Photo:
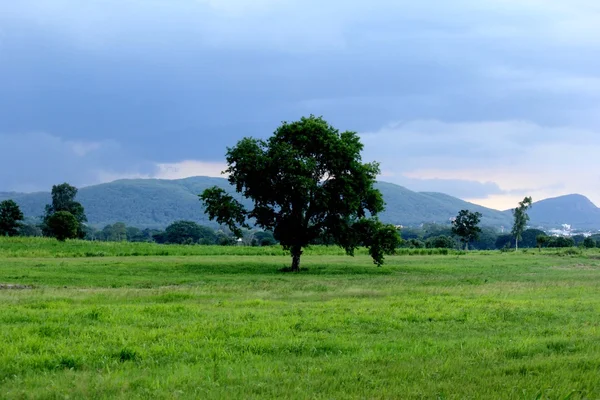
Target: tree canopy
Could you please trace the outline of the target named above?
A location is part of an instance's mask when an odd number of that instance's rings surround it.
[[[240,202],[219,187],[208,188],[200,196],[210,218],[229,227],[237,236],[241,236],[241,227],[249,227],[248,218],[263,229],[272,231],[276,240],[292,255],[292,271],[299,271],[302,249],[318,238],[327,236],[351,255],[359,245],[367,245],[376,265],[382,265],[385,254],[393,253],[400,242],[399,236],[394,226],[382,224],[375,216],[385,208],[381,193],[373,187],[379,168],[377,163],[363,163],[361,158],[362,144],[357,133],[349,131],[340,132],[320,117],[310,116],[295,122],[284,122],[267,141],[246,137],[226,152],[228,180],[238,192],[253,202],[253,208],[247,210]]]
[[[83,206],[75,200],[78,190],[77,188],[65,183],[58,185],[54,185],[52,189],[52,204],[46,205],[43,226],[44,234],[58,238],[58,234],[53,230],[52,226],[57,226],[49,223],[53,215],[60,212],[72,214],[76,222],[75,236],[67,238],[85,238],[84,224],[87,220]],[[67,221],[63,215],[59,220]],[[60,233],[64,234],[65,230]]]
[[[6,200],[1,202],[0,203],[0,236],[17,236],[19,233],[19,229],[24,218],[24,216],[19,207],[17,203],[12,200]]]
[[[514,219],[513,227],[511,232],[515,240],[515,249],[518,250],[518,242],[522,239],[522,235],[526,227],[529,220],[529,216],[526,211],[532,206],[532,197],[525,197],[523,201],[519,202],[519,206],[512,211]]]
[[[468,250],[468,244],[472,241],[476,240],[481,232],[481,229],[478,225],[480,222],[482,214],[478,212],[471,212],[468,210],[460,210],[453,222],[452,232],[459,237],[461,241],[465,245],[465,249]]]
[[[64,241],[67,239],[72,239],[77,238],[77,234],[79,226],[77,219],[69,212],[65,211],[58,211],[50,216],[47,220],[47,225],[48,229],[52,232],[55,238],[60,241]]]
[[[181,244],[214,244],[217,238],[215,232],[209,228],[198,224],[192,221],[177,221],[167,227],[165,231],[166,237],[166,243]]]

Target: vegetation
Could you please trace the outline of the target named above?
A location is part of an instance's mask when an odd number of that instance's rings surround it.
[[[600,396],[600,340],[596,315],[600,304],[600,252],[596,249],[570,251],[555,249],[523,253],[474,252],[457,256],[391,256],[382,268],[373,268],[366,249],[359,249],[353,259],[336,247],[308,247],[302,261],[309,269],[294,277],[278,272],[289,260],[281,248],[162,245],[147,243],[67,241],[63,243],[48,239],[0,238],[0,392],[0,398],[301,398],[446,398],[591,399]],[[139,254],[163,250],[171,253],[167,256],[108,257],[126,249]],[[107,257],[69,258],[73,252],[96,253],[102,248]],[[216,251],[222,255],[179,257],[175,254]],[[54,258],[62,252],[68,258]]]
[[[24,218],[24,216],[19,207],[13,200],[7,200],[0,202],[0,236],[17,236],[19,233],[19,229]]]
[[[318,239],[324,237],[343,248],[351,255],[360,244],[368,247],[375,263],[381,266],[385,254],[393,254],[401,241],[394,225],[383,225],[375,216],[384,209],[384,203],[380,192],[373,187],[379,168],[377,163],[362,163],[361,154],[363,147],[356,132],[345,131],[341,133],[321,118],[312,116],[293,123],[283,123],[267,141],[251,138],[243,138],[235,147],[227,149],[228,180],[237,192],[253,202],[252,208],[248,209],[223,189],[216,186],[204,191],[200,197],[211,220],[227,226],[238,238],[242,234],[241,227],[251,228],[246,221],[250,218],[257,226],[273,232],[275,238],[292,256],[291,271],[298,272],[303,249]]]
[[[64,241],[67,239],[72,239],[78,237],[79,223],[74,215],[67,211],[58,211],[47,217],[45,222],[45,226],[48,232],[59,241]]]
[[[478,212],[471,212],[468,210],[461,210],[453,221],[452,232],[460,238],[460,241],[464,244],[465,250],[468,250],[469,242],[476,240],[481,232],[481,228],[478,226],[481,220],[482,214]]]
[[[79,238],[85,238],[84,224],[87,220],[83,206],[78,202],[74,200],[77,195],[78,189],[66,183],[62,184],[53,186],[52,191],[52,204],[46,205],[42,228],[45,235],[55,237],[60,240]]]
[[[532,197],[525,197],[523,201],[519,202],[519,206],[513,210],[514,224],[511,232],[515,240],[515,249],[518,250],[518,242],[522,239],[522,235],[526,227],[529,220],[529,216],[526,211],[532,206]]]

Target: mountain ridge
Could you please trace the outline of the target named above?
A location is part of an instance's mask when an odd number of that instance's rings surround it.
[[[124,222],[128,225],[142,227],[162,228],[177,220],[192,220],[202,224],[216,226],[214,222],[208,220],[197,196],[205,189],[216,185],[222,187],[248,204],[248,200],[242,199],[224,178],[206,177],[199,176],[175,180],[161,179],[121,179],[111,182],[80,188],[77,198],[85,208],[90,224],[99,227],[118,222]],[[386,204],[386,210],[379,215],[382,221],[399,225],[413,226],[428,223],[449,224],[451,219],[462,209],[481,212],[483,226],[506,227],[513,225],[511,210],[500,211],[474,204],[443,193],[433,192],[416,192],[392,183],[378,181],[375,186],[381,191]],[[564,223],[571,224],[578,228],[600,228],[600,209],[583,195],[573,194],[536,202],[529,212],[532,226],[559,226]],[[0,201],[11,198],[19,204],[27,217],[34,218],[43,215],[45,205],[51,202],[50,192],[21,193],[15,192],[0,192]]]

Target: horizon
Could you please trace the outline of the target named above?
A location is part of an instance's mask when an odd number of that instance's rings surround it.
[[[284,121],[294,121],[311,114],[321,116],[338,129],[358,132],[364,145],[363,161],[380,161],[382,174],[377,178],[418,192],[435,191],[498,210],[513,208],[527,195],[536,200],[583,192],[595,204],[600,204],[600,160],[600,56],[600,4],[591,0],[562,1],[462,0],[450,4],[427,0],[418,3],[401,0],[348,1],[234,0],[132,1],[25,0],[0,3],[0,148],[7,150],[0,159],[0,191],[39,192],[62,180],[81,188],[122,178],[183,178],[189,176],[217,176],[224,168],[224,152],[243,137],[267,138]]]

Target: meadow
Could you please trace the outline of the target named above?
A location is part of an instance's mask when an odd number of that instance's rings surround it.
[[[70,242],[62,243],[45,239],[0,239],[0,398],[60,399],[64,398],[135,399],[221,398],[402,399],[599,399],[600,395],[600,251],[596,250],[530,250],[517,253],[404,250],[400,255],[387,257],[384,267],[375,267],[363,249],[351,258],[335,247],[313,247],[303,255],[301,274],[281,273],[291,260],[279,247],[160,246],[155,244]]]

